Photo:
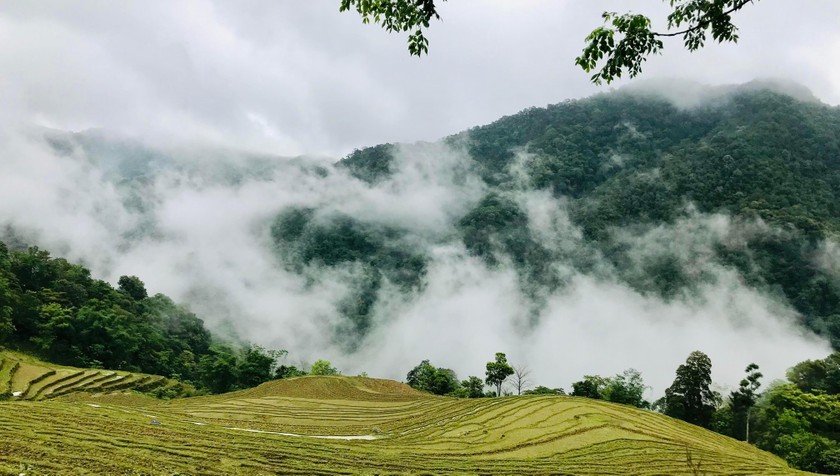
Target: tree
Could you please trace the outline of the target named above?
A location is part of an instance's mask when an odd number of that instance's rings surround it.
[[[338,375],[339,373],[337,369],[331,366],[331,362],[327,360],[318,360],[311,365],[310,374],[323,376],[326,375]]]
[[[145,285],[137,276],[121,276],[118,281],[119,290],[127,295],[136,301],[140,301],[148,297]]]
[[[464,393],[464,396],[468,398],[480,398],[484,396],[484,383],[479,377],[475,376],[470,376],[468,379],[461,382],[461,389]]]
[[[428,28],[430,20],[439,18],[434,0],[341,0],[340,11],[345,11],[354,8],[361,15],[363,23],[373,22],[379,24],[389,32],[406,32],[414,30],[408,37],[408,49],[410,54],[418,56],[428,52],[428,41],[423,32],[423,28]]]
[[[836,352],[824,359],[816,360],[807,360],[799,363],[787,371],[787,378],[804,392],[817,393],[840,394],[840,352]]]
[[[429,360],[424,360],[414,368],[407,374],[406,383],[416,389],[439,395],[446,395],[458,389],[459,385],[456,374],[452,370],[443,368],[437,368],[430,364]]]
[[[459,387],[459,384],[456,373],[451,369],[437,368],[432,381],[431,380],[429,391],[434,394],[439,395],[446,395],[456,391]]]
[[[2,342],[12,335],[15,330],[12,318],[12,303],[13,295],[10,289],[9,282],[3,275],[0,268],[0,342]]]
[[[639,371],[631,368],[626,370],[622,373],[610,378],[605,378],[598,375],[586,375],[583,380],[573,383],[572,396],[600,399],[612,402],[635,406],[641,408],[648,408],[651,404],[643,399],[643,394],[646,388]]]
[[[223,346],[215,346],[208,355],[202,356],[199,361],[198,368],[199,376],[204,387],[208,388],[215,393],[220,393],[232,390],[235,386],[238,379],[237,365],[236,358],[231,349]]]
[[[406,379],[406,383],[410,386],[416,389],[427,390],[428,388],[428,382],[432,379],[436,369],[433,365],[431,365],[429,360],[424,360],[408,372]]]
[[[561,388],[550,388],[543,386],[537,386],[536,388],[523,391],[523,395],[565,395],[565,391]]]
[[[572,384],[572,396],[583,397],[594,399],[603,399],[603,392],[608,382],[605,378],[595,375],[586,375],[582,381],[579,381]]]
[[[602,17],[611,27],[602,26],[593,30],[585,39],[588,44],[574,62],[587,72],[592,71],[602,59],[606,59],[602,67],[590,79],[595,83],[610,82],[621,77],[625,70],[631,78],[641,73],[642,64],[650,54],[660,53],[664,46],[661,38],[670,37],[681,37],[686,48],[690,51],[695,51],[704,46],[708,32],[718,43],[738,41],[737,28],[732,22],[731,15],[755,0],[667,0],[673,9],[667,18],[668,32],[655,32],[651,30],[651,20],[647,16],[631,13],[603,12]],[[682,30],[674,31],[670,30],[685,26]]]
[[[707,355],[699,351],[695,351],[690,354],[685,363],[679,366],[676,372],[676,377],[673,383],[665,392],[664,401],[660,402],[665,414],[706,428],[710,426],[713,414],[720,401],[720,396],[710,389],[711,382],[711,361]]]
[[[837,437],[840,433],[840,421],[837,417],[840,412],[840,396],[821,393],[806,393],[793,384],[775,384],[762,394],[753,412],[753,422],[750,439],[757,447],[783,457],[793,468],[825,474],[840,474],[840,442]]]
[[[489,385],[496,387],[496,395],[501,397],[501,389],[502,385],[507,378],[514,373],[514,369],[507,363],[506,354],[499,352],[495,354],[495,361],[486,363],[486,377],[485,382]]]
[[[639,371],[631,368],[626,370],[621,374],[609,379],[603,391],[604,399],[612,402],[630,405],[642,408],[647,408],[651,405],[643,399],[643,395],[646,387]]]
[[[732,422],[732,436],[739,438],[743,438],[743,440],[749,442],[750,411],[755,404],[758,396],[756,392],[761,385],[760,380],[763,375],[758,371],[759,367],[754,363],[750,363],[745,370],[747,376],[741,380],[738,391],[733,391],[730,395],[730,405],[733,417]]]
[[[531,372],[529,368],[521,365],[514,367],[513,384],[517,391],[517,395],[521,395],[524,389],[531,384],[531,382],[528,377],[529,377]]]
[[[299,369],[293,365],[284,365],[277,366],[275,373],[275,378],[278,379],[290,378],[302,376],[307,375],[306,371]]]
[[[282,350],[276,350],[268,351],[262,347],[257,345],[252,345],[245,350],[243,358],[239,363],[238,367],[239,381],[241,386],[246,387],[253,387],[272,379],[275,375],[275,370],[276,364],[279,358],[286,355],[288,351]]]
[[[610,82],[621,77],[625,70],[632,78],[640,73],[642,64],[650,54],[660,53],[664,46],[661,38],[672,37],[681,37],[686,48],[691,52],[704,47],[708,33],[717,42],[738,42],[737,28],[732,22],[732,14],[756,0],[666,0],[673,9],[667,18],[667,32],[653,32],[651,19],[644,15],[629,13],[603,12],[602,17],[607,25],[596,28],[585,39],[587,45],[580,56],[574,62],[586,72],[592,72],[603,59],[603,66],[590,79],[595,83]],[[432,19],[440,19],[434,0],[342,0],[340,6],[341,12],[354,8],[361,15],[363,23],[375,22],[390,32],[407,32],[413,30],[408,39],[409,54],[419,56],[428,53],[428,42],[423,31]]]

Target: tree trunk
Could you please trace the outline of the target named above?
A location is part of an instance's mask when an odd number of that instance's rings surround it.
[[[750,413],[751,407],[747,407],[746,419],[745,440],[745,442],[749,443],[749,431],[750,417]]]

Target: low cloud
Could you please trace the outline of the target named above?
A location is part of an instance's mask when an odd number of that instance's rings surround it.
[[[628,246],[632,264],[660,254],[674,255],[682,266],[708,274],[691,291],[666,300],[626,285],[621,271],[589,245],[569,217],[567,201],[546,193],[514,188],[507,193],[527,212],[532,237],[559,258],[553,265],[564,285],[543,291],[539,307],[523,289],[517,272],[509,265],[491,266],[467,253],[453,224],[481,199],[487,189],[470,171],[471,160],[463,148],[438,144],[407,145],[396,148],[393,178],[372,186],[331,165],[331,159],[289,159],[232,153],[211,160],[199,150],[148,147],[161,159],[146,174],[127,180],[101,170],[103,161],[79,145],[70,153],[59,154],[34,133],[16,134],[6,130],[0,146],[5,157],[0,182],[0,218],[17,237],[91,266],[95,276],[114,282],[123,274],[140,275],[151,292],[162,292],[190,306],[214,329],[272,348],[288,348],[293,358],[310,362],[325,357],[349,374],[365,371],[374,376],[403,379],[408,370],[425,358],[462,376],[480,375],[495,352],[506,352],[513,363],[530,366],[535,384],[567,387],[585,374],[613,375],[631,366],[641,371],[657,397],[670,383],[675,369],[693,349],[707,351],[714,363],[714,380],[723,385],[736,386],[747,363],[758,362],[768,379],[783,377],[785,369],[803,359],[821,357],[831,351],[826,342],[798,327],[796,314],[777,299],[745,285],[734,271],[713,262],[711,255],[714,244],[733,246],[756,234],[775,232],[763,222],[739,222],[719,214],[703,214],[690,209],[674,223],[638,232],[617,229],[612,234]],[[269,225],[277,214],[290,207],[314,208],[325,216],[341,212],[361,222],[381,224],[404,230],[410,247],[429,260],[422,285],[412,293],[386,282],[379,288],[370,330],[353,352],[335,342],[335,330],[345,324],[339,304],[350,296],[359,271],[352,265],[329,267],[313,265],[301,274],[284,266],[269,237]],[[833,270],[837,245],[825,244],[820,261]],[[590,262],[585,273],[575,263]]]

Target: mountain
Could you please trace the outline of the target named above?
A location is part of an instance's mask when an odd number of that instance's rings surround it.
[[[840,280],[836,242],[840,225],[840,109],[809,100],[802,101],[760,83],[706,91],[705,100],[683,108],[653,89],[627,89],[522,112],[444,139],[443,144],[466,149],[469,158],[464,168],[480,177],[486,188],[483,197],[452,224],[450,236],[492,266],[507,260],[517,268],[523,285],[533,296],[562,285],[563,276],[551,268],[559,262],[583,273],[611,274],[640,292],[670,299],[692,292],[701,283],[716,279],[716,269],[732,270],[744,284],[772,295],[800,312],[803,326],[831,340],[834,349],[840,348]],[[347,260],[364,264],[372,277],[358,296],[371,296],[382,278],[410,287],[422,276],[423,257],[411,252],[399,229],[375,230],[347,216],[336,217],[327,224],[309,221],[297,209],[282,213],[273,227],[275,243],[289,244],[297,251],[287,258],[299,265],[316,261],[328,267]],[[528,226],[528,211],[523,208],[523,192],[543,191],[566,201],[571,221],[583,234],[571,249],[551,250]],[[387,144],[355,151],[337,165],[373,186],[387,186],[393,178],[399,155],[426,148],[426,144],[400,145]],[[704,230],[710,235],[705,242],[675,249],[639,250],[638,240],[651,240],[658,230],[698,228],[697,217],[727,216],[727,229]],[[360,330],[365,330],[370,298],[362,298],[363,305],[347,311]],[[408,277],[393,275],[395,269],[406,271]]]

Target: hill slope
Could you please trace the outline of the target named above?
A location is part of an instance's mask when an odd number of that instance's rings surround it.
[[[7,402],[0,404],[0,471],[12,472],[26,469],[26,474],[101,474],[139,471],[154,474],[276,474],[397,473],[594,474],[795,474],[782,460],[746,444],[652,412],[582,398],[541,396],[466,400],[424,395],[395,382],[364,378],[306,377],[261,385],[255,389],[223,395],[160,402],[129,396],[122,397],[81,395],[48,402]]]
[[[11,351],[0,351],[0,400],[9,400],[14,401],[51,399],[78,392],[102,394],[129,390],[148,393],[158,393],[173,396],[180,396],[195,392],[192,388],[176,381],[159,376],[121,371],[114,371],[68,367],[51,364]]]

